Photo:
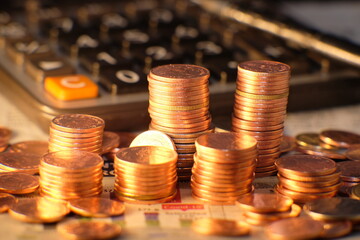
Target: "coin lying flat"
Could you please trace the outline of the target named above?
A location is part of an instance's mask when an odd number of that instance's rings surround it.
[[[66,204],[58,202],[43,198],[37,197],[39,198],[21,199],[14,205],[8,210],[11,216],[21,221],[33,223],[50,223],[59,221],[63,218],[70,212]]]
[[[248,235],[250,230],[248,225],[244,224],[243,222],[232,220],[219,219],[209,218],[201,218],[203,219],[198,219],[193,221],[191,226],[192,230],[198,233],[206,235],[229,236],[239,236]]]
[[[7,152],[0,154],[0,169],[4,171],[15,172],[22,172],[24,173],[35,174],[39,172],[39,166],[41,158],[39,155],[32,154],[24,152]]]
[[[11,145],[10,149],[15,152],[24,152],[29,154],[29,153],[40,156],[40,157],[46,153],[48,152],[48,142],[44,141],[38,141],[32,140],[34,141],[26,141],[15,143]]]
[[[0,193],[0,213],[8,211],[9,208],[13,206],[16,202],[17,201],[15,197],[13,195],[6,193]]]
[[[72,220],[67,221],[57,225],[57,231],[61,234],[68,239],[77,240],[101,240],[110,239],[120,235],[121,233],[121,227],[114,223],[105,222],[101,221],[90,221]]]
[[[324,222],[324,230],[322,234],[321,233],[321,238],[328,239],[332,239],[342,237],[348,235],[352,230],[352,226],[353,226],[352,222],[348,220],[343,220],[345,221],[338,221]]]
[[[254,194],[243,197],[239,199],[236,203],[240,208],[247,211],[258,212],[279,212],[288,211],[291,207],[294,201],[290,198],[282,196],[278,194],[266,193],[254,193]]]
[[[349,147],[353,144],[360,144],[360,135],[350,132],[338,130],[325,130],[320,133],[320,139],[324,142],[331,145],[339,147],[347,148]]]
[[[92,197],[94,198],[86,198],[74,199],[69,202],[70,208],[70,210],[77,214],[88,217],[106,217],[123,214],[125,210],[125,207],[123,203],[113,200],[102,198]]]
[[[13,194],[24,194],[34,192],[39,186],[39,182],[38,178],[32,175],[25,173],[10,172],[8,173],[0,173],[0,191]]]
[[[166,147],[176,151],[176,147],[173,141],[169,136],[164,133],[160,131],[154,130],[149,130],[142,133],[141,133],[131,142],[130,147],[139,146],[157,146]]]
[[[270,239],[286,240],[305,239],[312,239],[320,237],[323,231],[323,224],[310,218],[300,217],[296,218],[288,218],[279,220],[272,223],[265,228],[265,232]]]

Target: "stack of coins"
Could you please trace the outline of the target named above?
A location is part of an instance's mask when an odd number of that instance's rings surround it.
[[[92,152],[97,153],[101,153],[102,149],[103,133],[105,125],[104,121],[100,118],[94,116],[82,114],[65,114],[55,117],[51,122],[50,127],[49,148],[49,152],[53,152],[65,150],[78,150]]]
[[[151,204],[167,202],[173,199],[178,191],[176,190],[177,176],[176,169],[177,155],[176,151],[164,147],[154,146],[136,146],[138,147],[122,148],[116,153],[114,165],[115,173],[115,195],[119,200],[127,202],[143,204]]]
[[[237,200],[236,204],[242,209],[245,220],[248,224],[260,226],[267,225],[272,222],[285,218],[296,217],[301,213],[301,207],[293,203],[292,199],[279,194],[267,193],[255,193],[250,195],[244,196]]]
[[[278,178],[279,182],[276,187],[276,191],[281,194],[291,198],[298,203],[305,203],[305,202],[320,198],[332,197],[336,195],[341,184],[340,179],[340,173],[335,162],[328,158],[319,156],[305,155],[289,155],[276,160],[275,164],[278,169]]]
[[[345,161],[343,162],[338,162],[337,165],[341,173],[340,177],[342,181],[340,192],[341,193],[345,195],[351,195],[352,189],[355,185],[356,186],[360,184],[360,161]]]
[[[212,204],[234,204],[237,199],[242,196],[251,193],[253,190],[254,171],[256,162],[257,151],[255,138],[242,133],[206,133],[196,139],[196,154],[194,154],[195,163],[192,170],[193,174],[191,178],[192,195],[195,199]]]
[[[41,195],[54,199],[67,200],[80,198],[97,196],[102,193],[102,180],[103,176],[102,171],[103,161],[101,157],[97,154],[84,151],[74,150],[53,152],[44,155],[40,163],[39,171],[40,175],[40,191]]]
[[[275,160],[280,156],[280,146],[282,139],[289,90],[290,68],[288,65],[279,62],[255,60],[257,61],[248,61],[238,65],[238,75],[236,85],[235,101],[234,105],[232,121],[232,131],[245,133],[255,137],[258,141],[259,154],[255,172],[257,177],[268,176],[276,173]]]
[[[180,180],[189,180],[191,175],[191,168],[193,165],[193,155],[195,151],[195,139],[202,134],[212,131],[211,126],[211,117],[209,113],[209,92],[208,85],[209,71],[202,67],[193,65],[181,64],[175,64],[173,65],[164,65],[152,69],[148,75],[149,89],[149,107],[148,109],[151,119],[150,129],[162,131],[171,137],[175,143],[178,155],[178,162],[177,166],[178,174]]]

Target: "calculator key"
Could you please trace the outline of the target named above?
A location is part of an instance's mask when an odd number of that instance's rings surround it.
[[[27,57],[25,61],[25,70],[34,80],[39,82],[43,82],[45,78],[51,76],[69,75],[75,73],[75,69],[63,58],[53,55],[51,56],[43,57],[39,57],[31,56]]]
[[[44,84],[45,90],[51,95],[57,99],[65,101],[82,99],[95,98],[98,96],[98,86],[94,83],[87,77],[83,75],[64,75],[66,76],[51,77],[47,77]]]

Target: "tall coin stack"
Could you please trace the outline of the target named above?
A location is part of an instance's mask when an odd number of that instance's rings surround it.
[[[275,190],[280,194],[291,198],[298,203],[303,203],[320,198],[332,197],[336,195],[341,185],[340,176],[340,172],[337,167],[337,164],[332,160],[326,157],[307,155],[291,155],[282,157],[276,160],[275,164],[278,169],[278,183]]]
[[[253,183],[257,152],[257,142],[255,138],[246,134],[230,133],[208,133],[201,136],[196,140],[196,152],[194,156],[195,163],[192,170],[193,174],[191,178],[192,196],[196,199],[212,204],[234,204],[236,200],[240,197],[253,192]]]
[[[233,131],[249,134],[257,139],[259,152],[255,173],[258,177],[272,175],[277,172],[274,162],[280,155],[280,146],[282,139],[289,90],[290,68],[288,65],[279,62],[260,60],[242,62],[238,66],[238,73],[236,87],[235,100],[232,119],[232,127]]]
[[[138,147],[124,148],[120,149],[116,154],[114,163],[115,175],[115,195],[119,200],[132,203],[147,204],[151,204],[167,202],[173,199],[178,191],[176,190],[177,176],[176,169],[177,155],[176,151],[170,149],[165,147],[153,146],[136,146]]]
[[[102,149],[103,134],[105,123],[101,118],[94,116],[82,114],[63,114],[57,116],[51,121],[49,135],[50,133],[49,142],[49,152],[52,152],[66,150],[78,150],[92,152],[96,153],[100,153]]]
[[[209,71],[205,68],[196,65],[178,64],[171,64],[152,68],[148,76],[149,88],[149,106],[148,110],[151,118],[150,129],[162,131],[171,137],[175,143],[178,155],[178,160],[177,167],[179,180],[190,180],[191,172],[191,168],[193,165],[193,155],[195,152],[195,139],[202,134],[212,131],[211,126],[211,117],[209,113],[209,92],[208,85]]]
[[[97,154],[84,151],[74,150],[67,151],[51,152],[43,156],[39,166],[40,182],[40,191],[42,196],[49,197],[54,199],[67,200],[81,198],[99,196],[102,192],[102,181],[103,175],[102,173],[103,159]]]

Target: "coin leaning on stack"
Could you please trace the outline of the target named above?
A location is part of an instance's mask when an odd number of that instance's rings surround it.
[[[195,163],[192,170],[193,174],[191,178],[192,196],[196,199],[212,204],[234,204],[237,199],[242,196],[251,193],[253,189],[254,172],[257,153],[256,142],[255,138],[245,134],[228,132],[230,133],[208,133],[198,137],[195,143],[196,147],[196,151],[194,158]]]
[[[290,74],[290,67],[284,63],[262,60],[255,60],[241,63],[238,66],[238,74],[236,84],[236,89],[232,120],[232,127],[233,131],[249,134],[257,139],[258,143],[258,159],[255,172],[257,177],[273,175],[276,171],[274,163],[280,154],[280,146],[282,138],[288,98]]]
[[[175,143],[178,155],[178,161],[177,165],[178,175],[180,180],[189,180],[191,175],[191,168],[193,165],[193,155],[195,152],[195,139],[202,134],[212,131],[211,126],[211,117],[209,113],[209,98],[208,79],[210,75],[209,71],[205,68],[196,65],[180,64],[171,64],[152,68],[148,76],[149,88],[149,106],[148,110],[151,118],[150,129],[161,131],[170,136]]]
[[[176,151],[164,147],[154,146],[136,146],[138,147],[124,148],[120,149],[116,154],[114,163],[115,175],[115,195],[119,200],[132,203],[145,204],[150,204],[161,203],[170,201],[175,197],[177,192],[176,188],[177,178],[176,165],[177,159],[177,155]]]
[[[92,152],[97,153],[101,153],[102,149],[103,135],[105,124],[101,118],[94,116],[82,114],[63,114],[57,116],[51,121],[49,135],[49,152],[53,152],[65,150],[78,150]]]
[[[304,203],[316,199],[336,196],[341,184],[340,177],[340,173],[335,162],[328,158],[319,156],[305,155],[290,155],[288,156],[282,157],[276,160],[275,164],[278,169],[278,178],[279,182],[276,187],[276,190],[279,194],[287,196],[291,198],[298,203]]]
[[[52,152],[44,155],[40,163],[39,171],[40,177],[40,194],[45,197],[48,197],[52,199],[67,200],[81,198],[99,196],[102,192],[102,184],[103,172],[102,174],[103,159],[97,154],[89,152],[76,150],[71,150],[65,151]]]

